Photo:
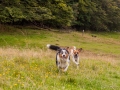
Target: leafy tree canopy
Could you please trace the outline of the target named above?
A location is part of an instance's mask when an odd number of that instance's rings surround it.
[[[74,27],[78,29],[78,30],[83,29],[96,30],[94,31],[100,30],[98,31],[109,30],[113,30],[117,31],[120,30],[120,0],[0,0],[0,23],[4,23],[4,24],[8,23],[13,24],[23,23],[27,22],[34,23],[34,22],[38,24],[47,25],[51,27]]]

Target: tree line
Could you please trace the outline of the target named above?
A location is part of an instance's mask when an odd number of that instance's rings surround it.
[[[12,24],[10,25],[19,24],[17,25],[29,24],[34,23],[35,25],[53,27],[59,28],[63,28],[70,27],[75,28],[79,30],[87,29],[97,31],[120,31],[120,0],[0,0],[0,23],[3,24]]]

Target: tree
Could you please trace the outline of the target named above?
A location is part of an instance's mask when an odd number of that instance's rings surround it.
[[[0,22],[5,23],[9,23],[13,24],[14,23],[26,21],[29,22],[34,22],[48,24],[61,27],[70,26],[71,24],[71,23],[73,16],[73,12],[71,7],[66,4],[67,3],[63,1],[65,0],[33,0],[35,1],[31,0],[10,0],[12,1],[6,0],[2,0],[0,3]]]
[[[73,10],[72,9],[69,5],[68,6],[64,0],[51,0],[51,2],[48,2],[48,4],[47,8],[49,8],[51,10],[52,14],[54,17],[53,19],[47,21],[47,23],[48,23],[53,26],[58,27],[62,27],[71,26],[71,23],[74,17],[73,16]]]
[[[78,5],[78,14],[77,15],[75,24],[74,24],[77,28],[82,29],[89,29],[90,28],[91,18],[93,14],[96,10],[96,5],[93,1],[92,3],[91,0],[79,0]]]
[[[103,31],[114,30],[120,30],[120,0],[0,0],[0,23],[19,24],[28,22],[26,23],[37,23],[37,25],[47,25],[51,27],[70,27],[68,26],[74,27],[80,29],[86,29],[98,31],[105,30]]]

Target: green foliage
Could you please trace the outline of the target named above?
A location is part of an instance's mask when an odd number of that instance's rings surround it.
[[[117,6],[117,2],[112,0],[103,0],[101,1],[97,0],[99,1],[94,1],[97,5],[98,9],[97,7],[97,12],[96,12],[92,15],[95,17],[92,18],[92,22],[91,23],[93,28],[95,25],[95,29],[98,30],[112,30],[119,31],[120,24],[119,19],[120,21],[120,9],[118,4]]]
[[[47,8],[43,7],[39,7],[41,6],[37,7],[31,7],[24,10],[24,14],[26,17],[27,22],[28,21],[32,21],[30,22],[35,21],[40,21],[47,20],[53,18],[51,11]],[[30,11],[29,12],[29,10],[30,10]]]
[[[98,0],[94,1],[90,0],[79,0],[78,5],[77,12],[74,12],[77,14],[75,23],[74,24],[77,28],[84,29],[89,29],[102,31],[105,30],[114,30],[119,31],[120,24],[119,20],[120,22],[120,12],[119,3],[120,3],[119,1],[105,0],[100,1]]]
[[[83,27],[85,29],[90,28],[91,19],[93,14],[96,10],[96,4],[93,2],[86,0],[79,0],[78,7],[78,12],[79,12],[77,17],[77,21],[76,25],[79,27]]]
[[[54,2],[49,4],[49,7],[55,17],[55,18],[50,21],[54,23],[52,24],[56,24],[57,22],[57,26],[64,26],[62,27],[66,26],[70,26],[73,18],[73,12],[71,7],[70,6],[66,6],[68,5],[62,0],[55,0]]]
[[[0,23],[5,23],[3,24],[9,23],[14,24],[18,24],[18,22],[22,23],[31,22],[29,23],[34,23],[34,22],[41,25],[47,25],[51,27],[70,27],[68,26],[74,27],[80,29],[88,29],[98,31],[120,31],[120,1],[118,0],[77,0],[33,0],[1,0],[0,3]]]

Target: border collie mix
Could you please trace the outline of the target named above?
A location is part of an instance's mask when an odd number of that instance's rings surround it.
[[[66,50],[67,50],[70,56],[71,56],[74,63],[77,65],[77,69],[79,65],[79,54],[82,51],[82,48],[79,49],[76,49],[76,47],[74,46],[73,47],[66,47],[67,48]],[[47,44],[47,47],[53,50],[57,51],[58,50],[59,51],[61,48],[63,48],[63,47],[60,47],[55,45],[50,45],[50,44]],[[64,48],[65,48],[65,47]]]
[[[61,48],[57,46],[48,44],[47,47],[50,49],[57,51],[56,56],[56,64],[59,70],[64,71],[62,72],[66,72],[69,66],[70,60],[70,56],[68,50],[67,49],[69,48]]]

